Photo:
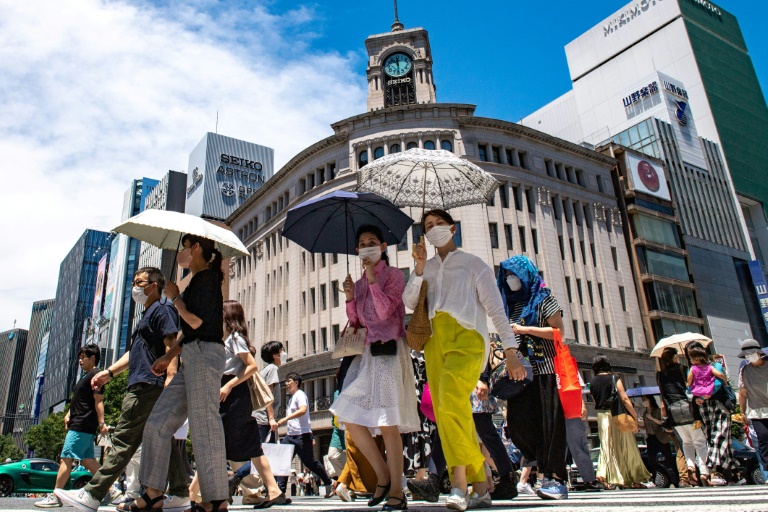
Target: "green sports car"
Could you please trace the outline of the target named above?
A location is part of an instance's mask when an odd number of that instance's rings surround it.
[[[0,496],[9,496],[13,494],[52,492],[54,488],[59,465],[58,463],[48,459],[35,458],[0,464]],[[87,484],[92,477],[91,473],[81,466],[74,467],[66,489],[80,488]]]

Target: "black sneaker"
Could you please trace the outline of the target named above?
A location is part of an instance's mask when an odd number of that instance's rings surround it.
[[[511,500],[517,497],[518,493],[516,485],[511,479],[501,480],[495,487],[495,490],[490,493],[492,500]]]
[[[227,500],[230,505],[233,503],[233,497],[241,481],[234,473],[233,475],[229,476],[228,480],[229,496],[228,500]]]
[[[435,503],[439,501],[439,490],[436,483],[436,477],[430,474],[428,479],[407,479],[407,488],[412,492],[413,499],[417,499],[416,496],[430,503]]]
[[[584,485],[583,491],[586,492],[598,492],[604,490],[604,486],[598,481],[593,481],[595,482],[586,482]]]

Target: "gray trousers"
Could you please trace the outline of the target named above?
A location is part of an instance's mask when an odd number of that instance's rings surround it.
[[[591,459],[587,436],[586,427],[584,421],[579,418],[565,419],[567,445],[573,459],[579,471],[579,473],[585,482],[594,482],[596,479],[593,463]]]
[[[219,411],[219,393],[225,361],[225,348],[223,344],[197,341],[190,341],[183,345],[181,367],[171,382],[163,391],[156,403],[146,424],[143,439],[144,456],[141,461],[139,477],[145,487],[164,489],[166,484],[171,445],[168,441],[189,417],[191,439],[195,454],[201,493],[204,503],[229,498],[224,432]]]

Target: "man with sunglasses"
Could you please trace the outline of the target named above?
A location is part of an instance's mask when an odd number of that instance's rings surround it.
[[[170,367],[165,376],[154,375],[151,369],[156,359],[166,354],[167,347],[175,346],[179,325],[178,313],[170,300],[161,297],[165,284],[165,278],[160,270],[154,267],[145,267],[136,271],[133,282],[132,297],[136,303],[145,307],[142,319],[132,334],[130,345],[124,355],[108,368],[95,375],[90,383],[94,389],[100,388],[116,375],[129,369],[128,387],[122,405],[122,411],[112,436],[113,446],[100,469],[83,489],[69,491],[57,490],[56,495],[65,503],[87,512],[95,512],[142,442],[144,427],[151,412],[164,387],[173,376],[175,366]],[[183,470],[183,462],[176,450],[172,450],[168,476],[169,487],[163,510],[181,511],[189,508],[188,476]]]

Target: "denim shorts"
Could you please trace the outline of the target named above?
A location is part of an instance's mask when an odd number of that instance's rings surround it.
[[[90,459],[94,458],[94,443],[95,435],[81,432],[69,430],[67,433],[61,455],[61,458],[65,458],[81,460]]]

